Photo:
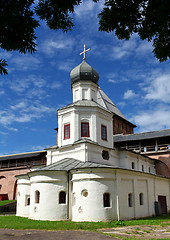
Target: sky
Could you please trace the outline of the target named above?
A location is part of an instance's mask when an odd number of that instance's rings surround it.
[[[0,50],[0,58],[4,58],[7,60],[9,73],[7,76],[0,75],[0,156],[4,155],[43,150],[48,147],[56,144],[56,133],[54,129],[57,127],[57,109],[72,103],[72,95],[70,81],[70,71],[82,62],[82,57],[79,53],[83,51],[83,45],[90,49],[87,54],[87,61],[99,74],[99,85],[108,96],[117,106],[127,119],[139,127],[135,128],[135,133],[140,132],[161,130],[170,128],[170,72],[169,61],[161,63],[155,58],[152,52],[152,43],[145,41],[141,41],[138,36],[134,34],[130,40],[118,40],[113,33],[99,32],[97,15],[103,7],[102,2],[95,3],[90,0],[85,0],[81,5],[76,7],[73,16],[75,25],[72,31],[65,33],[61,31],[49,30],[45,23],[41,21],[41,27],[37,28],[36,32],[37,36],[37,51],[32,54],[20,54],[17,52],[7,52]]]

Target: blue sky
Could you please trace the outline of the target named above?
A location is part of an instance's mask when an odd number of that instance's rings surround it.
[[[84,42],[90,50],[87,54],[87,62],[98,71],[100,77],[99,81],[99,85],[117,106],[126,117],[130,121],[137,125],[135,132],[151,131],[170,128],[170,72],[169,61],[161,63],[155,58],[152,52],[152,44],[145,41],[141,41],[137,35],[133,35],[129,41],[119,40],[112,33],[98,32],[98,23],[97,14],[102,8],[102,2],[96,4],[90,0],[86,0],[81,6],[77,6],[73,15],[75,25],[72,31],[67,33],[60,31],[53,31],[48,29],[43,21],[41,25],[37,30],[37,52],[33,54],[20,54],[16,52],[10,52],[0,51],[1,58],[5,58],[8,62],[9,66],[9,72],[8,76],[0,76],[0,155],[11,154],[41,150],[47,147],[54,145],[56,141],[56,134],[54,130],[57,126],[57,119],[56,110],[72,102],[72,97],[69,73],[76,66],[81,63],[82,59],[79,53],[83,51]]]

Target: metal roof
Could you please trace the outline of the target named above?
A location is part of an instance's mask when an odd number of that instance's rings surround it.
[[[155,131],[149,132],[138,133],[134,134],[122,135],[115,135],[113,136],[114,140],[114,142],[118,142],[133,141],[139,140],[154,139],[166,137],[170,137],[170,129],[166,129],[166,130]]]
[[[137,126],[127,120],[120,110],[117,107],[115,103],[113,103],[111,99],[105,94],[101,88],[100,87],[97,93],[97,103],[102,106],[109,111],[118,116],[126,121],[130,123],[135,127]]]
[[[125,117],[120,111],[117,107],[111,100],[102,90],[100,87],[97,93],[97,100],[98,104],[99,104],[109,111],[113,112],[114,113],[127,121],[127,119]]]
[[[89,100],[79,100],[75,102],[64,107],[59,109],[59,110],[66,109],[70,107],[78,106],[82,107],[80,106],[87,107],[98,107],[108,112],[110,112],[107,108],[101,105],[97,102]]]
[[[99,75],[96,70],[89,65],[84,59],[82,62],[82,63],[77,66],[71,71],[70,76],[71,80],[71,84],[76,83],[74,82],[85,81],[91,81],[97,84],[99,79]]]
[[[86,168],[113,168],[113,166],[112,166],[101,164],[89,162],[83,162],[79,160],[71,158],[65,158],[57,162],[42,168],[41,168],[36,171],[53,171],[51,170],[59,171],[67,171],[75,169]]]
[[[10,160],[14,159],[18,159],[27,158],[39,156],[43,153],[46,153],[46,151],[40,151],[38,152],[33,152],[25,153],[17,154],[2,156],[0,156],[0,161]]]

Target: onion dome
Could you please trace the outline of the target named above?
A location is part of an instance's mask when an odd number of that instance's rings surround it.
[[[71,71],[70,75],[71,81],[71,85],[77,82],[82,81],[90,81],[96,84],[98,84],[99,76],[99,75],[96,71],[96,70],[91,67],[84,59],[82,62],[82,63],[77,66]]]

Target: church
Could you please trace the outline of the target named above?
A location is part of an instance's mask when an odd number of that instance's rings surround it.
[[[42,220],[59,220],[86,221],[104,221],[134,219],[157,215],[161,213],[166,213],[170,211],[170,179],[168,176],[158,175],[155,169],[155,160],[149,157],[133,151],[115,146],[113,136],[116,130],[118,135],[120,126],[124,129],[125,134],[132,134],[135,126],[125,118],[116,106],[102,90],[98,85],[99,75],[97,71],[87,63],[84,50],[84,57],[82,63],[75,67],[70,74],[71,84],[73,99],[72,103],[58,110],[58,131],[57,144],[47,149],[47,162],[45,167],[42,167],[27,173],[16,176],[18,189],[17,198],[17,216],[27,217],[31,219]]]

